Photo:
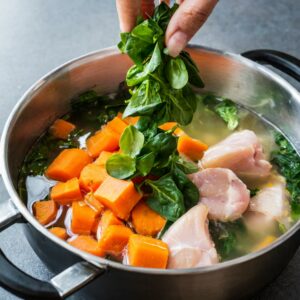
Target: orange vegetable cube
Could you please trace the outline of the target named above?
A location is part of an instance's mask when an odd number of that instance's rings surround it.
[[[71,229],[73,233],[87,235],[91,234],[94,224],[98,221],[97,218],[99,216],[99,212],[98,212],[87,205],[82,201],[72,202],[72,214]]]
[[[138,116],[136,117],[127,117],[124,119],[122,120],[125,122],[129,125],[136,125],[137,121],[138,123],[139,118]]]
[[[203,155],[203,152],[208,149],[208,146],[204,143],[198,140],[192,138],[186,135],[181,135],[178,140],[177,149],[179,153],[184,155],[194,161],[201,159]]]
[[[86,194],[84,198],[85,203],[100,214],[104,208],[100,201],[95,198],[93,193],[91,192],[87,194]]]
[[[62,205],[67,205],[75,201],[81,200],[83,198],[81,192],[78,178],[73,178],[65,182],[60,182],[55,185],[51,190],[50,195],[51,199]]]
[[[104,166],[106,165],[106,161],[114,154],[113,152],[103,151],[102,151],[99,156],[94,162],[96,165]]]
[[[35,218],[39,221],[40,224],[45,225],[46,225],[55,220],[57,214],[58,208],[56,203],[52,200],[42,200],[44,201],[39,201],[35,202],[33,206],[34,214]]]
[[[166,131],[170,130],[174,127],[178,125],[176,122],[169,122],[162,124],[159,128]],[[179,128],[176,128],[174,132],[174,133],[176,136],[180,136],[185,134],[183,130]]]
[[[101,234],[105,231],[108,226],[113,225],[124,225],[122,221],[115,216],[111,210],[105,210],[101,217],[100,224]]]
[[[50,134],[56,138],[61,139],[67,139],[69,135],[76,127],[75,125],[69,122],[62,119],[57,119],[52,125],[49,129]]]
[[[116,132],[121,136],[124,131],[128,125],[128,124],[123,121],[120,117],[116,116],[115,118],[107,123],[107,127],[112,130]]]
[[[133,234],[131,230],[123,225],[109,225],[103,233],[99,241],[99,245],[102,250],[107,254],[110,254],[116,256],[120,255],[127,244],[130,236],[131,235]]]
[[[131,218],[132,216],[132,223],[136,232],[142,235],[152,236],[156,236],[162,229],[165,226],[166,220],[153,210],[143,201],[141,201],[136,205],[132,211]]]
[[[160,240],[136,234],[130,236],[128,244],[128,260],[130,265],[138,267],[155,268],[160,268],[165,269],[167,265],[168,260],[169,252],[167,244]]]
[[[100,166],[92,163],[87,165],[82,169],[79,180],[80,187],[87,191],[95,191],[105,179],[108,175],[104,166]]]
[[[58,237],[63,240],[65,240],[69,237],[68,236],[66,229],[61,227],[53,227],[49,229],[50,232]]]
[[[100,186],[95,193],[95,198],[99,200],[103,205],[111,209],[117,217],[127,220],[131,211],[138,201],[142,198],[142,194],[141,194],[136,190],[134,185],[132,181],[121,180],[108,176]]]
[[[89,253],[94,255],[103,257],[104,255],[104,253],[99,246],[97,241],[91,236],[87,235],[80,235],[68,241],[69,244],[83,251],[85,251]]]
[[[57,156],[47,169],[45,173],[46,176],[52,179],[60,181],[65,181],[75,177],[79,177],[81,170],[88,164],[92,162],[92,160],[87,153],[87,152],[81,149],[65,149]]]
[[[88,153],[94,158],[98,157],[101,152],[104,151],[115,151],[119,148],[119,144],[120,134],[119,134],[108,127],[106,126],[101,130],[94,135],[87,139],[87,142],[86,142]]]

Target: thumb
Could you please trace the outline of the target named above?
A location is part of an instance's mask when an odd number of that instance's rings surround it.
[[[177,56],[184,48],[188,42],[193,36],[200,28],[205,22],[215,6],[218,1],[216,0],[183,0],[181,4],[171,19],[167,29],[166,36],[166,44],[168,49],[171,56]]]

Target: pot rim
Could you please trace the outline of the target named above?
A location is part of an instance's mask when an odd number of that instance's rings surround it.
[[[104,57],[119,54],[117,47],[109,47],[101,50],[97,50],[68,61],[53,69],[36,82],[27,90],[16,104],[10,114],[5,124],[1,138],[0,149],[0,171],[6,188],[14,204],[25,219],[37,230],[42,234],[57,244],[81,258],[100,268],[104,269],[110,267],[126,271],[158,275],[173,275],[198,274],[212,272],[238,265],[257,258],[279,246],[296,233],[300,227],[300,221],[296,222],[289,230],[278,238],[275,242],[259,251],[247,254],[237,258],[210,266],[184,269],[158,269],[133,267],[89,254],[74,247],[63,241],[51,233],[39,223],[29,211],[24,203],[20,198],[13,185],[11,177],[8,170],[7,159],[8,141],[11,131],[12,125],[17,119],[20,111],[30,100],[31,95],[38,89],[48,82],[52,78],[58,75],[70,66],[75,67],[93,59],[97,57]],[[290,92],[300,104],[300,93],[290,84],[280,76],[269,69],[238,54],[197,45],[189,45],[189,48],[206,52],[210,52],[221,55],[242,63],[251,68],[256,69],[290,91]]]

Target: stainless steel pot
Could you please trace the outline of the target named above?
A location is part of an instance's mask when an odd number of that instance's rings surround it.
[[[300,239],[299,222],[270,246],[258,252],[209,267],[179,270],[162,270],[135,268],[90,255],[74,248],[52,235],[34,219],[17,193],[18,170],[28,150],[34,142],[56,118],[69,111],[71,98],[88,89],[95,88],[102,93],[113,92],[124,78],[126,72],[131,63],[128,58],[113,48],[92,53],[69,62],[51,72],[36,83],[29,89],[15,107],[6,123],[1,142],[1,166],[3,180],[11,198],[9,201],[0,201],[0,228],[3,229],[17,222],[23,222],[26,235],[32,247],[52,272],[59,273],[48,282],[43,282],[27,275],[17,268],[0,252],[0,284],[15,293],[29,298],[54,299],[66,296],[78,290],[84,299],[118,299],[119,297],[135,299],[222,299],[248,298],[276,277],[292,257],[299,245]],[[300,105],[300,94],[285,80],[268,69],[239,55],[194,46],[188,49],[198,65],[206,85],[206,90],[221,96],[229,97],[242,104],[259,114],[282,130],[300,153],[300,132],[299,127]],[[285,54],[273,51],[265,50],[249,52],[245,55],[253,59],[269,63],[300,80],[300,61]]]

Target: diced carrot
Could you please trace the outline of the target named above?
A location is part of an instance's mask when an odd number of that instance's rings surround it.
[[[108,226],[113,225],[123,225],[123,222],[115,216],[113,212],[110,210],[105,210],[102,215],[101,217],[100,224],[101,234],[105,231]]]
[[[97,256],[104,256],[104,253],[99,246],[97,241],[91,236],[87,235],[80,235],[75,238],[68,241],[69,244],[81,250]]]
[[[96,158],[103,151],[115,151],[119,148],[119,144],[120,134],[110,129],[109,127],[105,126],[105,127],[94,135],[89,138],[88,139],[86,143],[88,152],[93,158]]]
[[[82,169],[79,180],[80,187],[87,191],[95,191],[105,179],[108,175],[105,166],[100,166],[92,163],[87,165]]]
[[[77,201],[82,200],[83,197],[81,192],[78,178],[73,178],[65,182],[60,182],[55,185],[51,190],[50,195],[51,199],[58,203],[62,205],[67,205],[73,202],[73,201]]]
[[[53,228],[49,229],[50,232],[58,237],[63,240],[65,240],[69,237],[68,236],[66,229],[61,227],[51,227]]]
[[[111,209],[117,217],[127,220],[131,211],[138,201],[142,198],[142,194],[137,191],[132,181],[121,180],[108,176],[100,186],[95,193],[95,198],[99,200],[103,205]]]
[[[167,244],[160,240],[136,234],[130,236],[128,244],[128,260],[130,265],[139,267],[156,268],[161,268],[165,269],[167,265],[168,258],[169,252]]]
[[[268,246],[277,239],[275,238],[277,237],[270,235],[267,236],[258,244],[253,248],[253,252],[258,251]]]
[[[75,125],[69,122],[62,119],[57,119],[52,125],[49,129],[49,133],[56,138],[63,139],[67,139],[69,135],[76,127]]]
[[[87,205],[82,201],[78,202],[78,201],[72,203],[72,214],[71,229],[73,233],[87,235],[91,234],[94,225],[97,220],[98,215],[99,217],[99,212],[98,212]]]
[[[129,237],[133,234],[131,230],[123,225],[109,225],[103,233],[99,241],[99,246],[106,254],[110,254],[116,256],[120,255],[127,244],[128,242]]]
[[[128,125],[128,124],[123,121],[122,119],[117,116],[115,118],[107,123],[107,127],[112,130],[116,132],[121,136],[124,131]]]
[[[35,217],[39,222],[40,224],[45,225],[46,225],[55,220],[57,214],[58,208],[56,203],[52,200],[45,200],[41,201],[38,201],[34,203],[33,208]]]
[[[103,151],[102,151],[99,156],[94,162],[96,165],[105,166],[107,160],[114,154],[113,152]]]
[[[100,201],[95,198],[93,193],[91,192],[87,194],[86,194],[84,198],[85,203],[100,214],[104,208]]]
[[[137,121],[138,123],[139,117],[126,117],[126,118],[122,120],[125,122],[129,125],[136,125]]]
[[[192,138],[186,135],[183,135],[179,137],[178,142],[177,149],[179,153],[184,155],[194,161],[201,159],[203,155],[203,152],[208,149],[208,146],[204,143],[198,140]]]
[[[131,215],[132,217],[132,221],[134,228],[136,232],[142,235],[152,236],[156,236],[162,229],[165,226],[166,220],[157,213],[150,208],[144,201],[140,201],[134,208]]]
[[[65,181],[70,179],[74,177],[79,177],[81,170],[88,164],[92,162],[92,160],[87,153],[87,152],[81,149],[65,149],[57,156],[47,169],[45,173],[47,177],[56,180],[61,181]]]
[[[169,122],[162,124],[159,128],[166,131],[170,130],[174,127],[178,125],[176,122]],[[175,135],[180,136],[185,134],[183,130],[179,128],[176,128],[174,132]]]

